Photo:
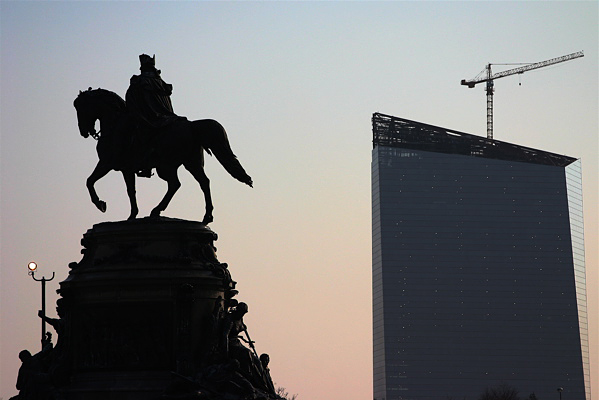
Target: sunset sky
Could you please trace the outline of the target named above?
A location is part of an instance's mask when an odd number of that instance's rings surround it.
[[[81,260],[80,237],[97,222],[125,220],[130,210],[121,174],[113,172],[96,184],[99,196],[109,204],[105,215],[91,204],[84,182],[97,162],[94,139],[79,136],[73,101],[81,89],[103,87],[124,97],[131,75],[139,73],[138,54],[154,54],[163,79],[174,86],[172,100],[175,112],[191,119],[215,118],[225,126],[235,153],[255,182],[253,190],[231,178],[213,157],[207,157],[206,169],[212,183],[218,260],[228,263],[241,300],[251,308],[245,320],[258,351],[270,353],[272,379],[302,400],[367,400],[372,398],[371,230],[370,167],[372,143],[371,114],[379,112],[482,136],[486,136],[486,102],[483,84],[468,90],[459,80],[473,78],[489,64],[537,62],[583,50],[586,57],[495,81],[495,139],[582,159],[587,279],[594,392],[599,392],[598,160],[598,3],[594,1],[479,1],[296,2],[104,1],[0,1],[0,169],[1,264],[0,269],[0,399],[14,396],[20,349],[38,350],[40,335],[40,284],[27,277],[27,263],[34,259],[39,265],[38,277],[57,275],[47,286],[48,316],[55,317],[56,288],[68,275],[68,262]],[[181,169],[182,186],[163,216],[201,221],[204,205],[201,191],[191,175]],[[140,216],[147,216],[167,188],[157,177],[137,180]],[[497,65],[494,70],[513,68]]]

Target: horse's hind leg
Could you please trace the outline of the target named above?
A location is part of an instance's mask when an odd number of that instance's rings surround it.
[[[94,187],[95,183],[109,172],[112,169],[100,161],[99,161],[91,175],[87,178],[86,185],[90,195],[92,203],[102,212],[106,212],[107,206],[105,202],[99,199]]]
[[[203,169],[202,160],[194,160],[194,161],[185,163],[184,165],[187,170],[191,173],[200,185],[204,195],[205,203],[205,214],[202,223],[207,224],[213,221],[213,206],[211,196],[210,186],[210,182]]]
[[[157,168],[156,170],[159,177],[167,182],[168,185],[167,192],[161,201],[151,212],[150,217],[156,217],[160,216],[160,213],[165,210],[174,195],[180,187],[181,185],[177,175],[177,167],[168,167],[166,168]]]
[[[126,184],[127,192],[130,202],[131,211],[128,220],[134,220],[138,213],[138,208],[136,200],[135,174],[136,173],[123,171],[122,173]]]

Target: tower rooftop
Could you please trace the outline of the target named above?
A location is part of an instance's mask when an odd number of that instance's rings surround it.
[[[574,162],[576,158],[566,156],[504,142],[418,122],[379,113],[374,113],[372,118],[373,130],[373,147],[378,145],[428,151],[434,152],[467,155],[477,157],[564,167]]]

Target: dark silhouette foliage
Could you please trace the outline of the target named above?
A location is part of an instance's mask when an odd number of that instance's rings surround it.
[[[281,399],[288,400],[297,400],[298,398],[298,394],[292,394],[294,395],[289,394],[287,390],[283,387],[276,387],[276,393]]]
[[[478,398],[478,400],[521,400],[519,396],[518,397],[519,392],[517,389],[505,383],[503,383],[495,387],[487,387],[481,394]]]

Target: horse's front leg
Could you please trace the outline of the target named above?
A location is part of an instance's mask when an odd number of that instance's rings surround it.
[[[177,175],[177,167],[163,167],[161,168],[157,168],[156,170],[159,177],[167,182],[168,187],[165,195],[161,201],[151,212],[150,217],[158,217],[162,211],[164,211],[179,188],[180,188],[181,184]]]
[[[95,190],[94,186],[97,181],[105,176],[109,171],[110,173],[111,168],[101,161],[99,161],[91,175],[87,178],[86,185],[90,195],[92,203],[102,212],[105,212],[107,208],[106,202],[100,200]]]
[[[201,188],[204,195],[205,203],[205,214],[202,223],[207,224],[213,222],[213,206],[211,197],[210,184],[209,178],[205,174],[201,160],[197,160],[189,163],[184,164],[186,169],[191,173],[199,184]]]
[[[130,201],[130,205],[131,211],[128,220],[134,220],[139,212],[136,199],[135,172],[123,171],[122,173],[126,184],[127,192]]]

